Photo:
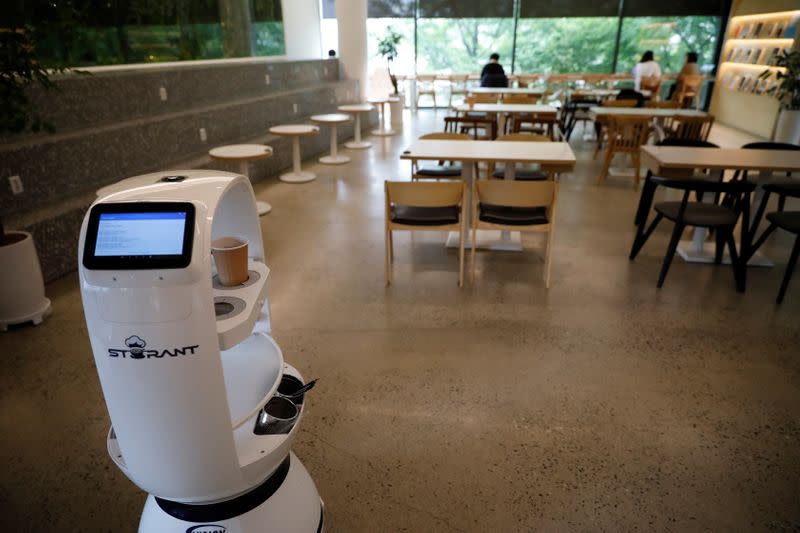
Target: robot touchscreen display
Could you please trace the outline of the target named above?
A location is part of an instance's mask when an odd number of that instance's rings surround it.
[[[157,268],[182,268],[188,265],[191,259],[192,233],[194,222],[194,206],[189,203],[147,202],[143,203],[99,204],[93,207],[89,220],[84,248],[84,265],[91,269],[134,269]]]

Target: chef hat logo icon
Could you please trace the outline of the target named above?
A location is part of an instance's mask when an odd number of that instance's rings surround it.
[[[143,358],[143,349],[147,344],[145,340],[136,335],[134,335],[125,339],[125,344],[130,348],[131,356],[134,358]]]

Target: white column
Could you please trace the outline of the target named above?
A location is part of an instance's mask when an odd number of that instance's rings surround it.
[[[287,59],[300,59],[319,58],[323,57],[322,52],[319,0],[281,0],[286,50]]]
[[[367,47],[367,31],[366,27],[367,13],[367,0],[336,0],[335,6],[338,25],[338,37],[340,64],[343,79],[357,80],[359,84],[357,101],[365,101],[368,84],[367,62],[368,58]]]

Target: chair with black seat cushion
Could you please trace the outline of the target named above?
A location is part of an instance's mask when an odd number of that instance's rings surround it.
[[[784,274],[776,301],[777,304],[782,303],[790,280],[800,254],[800,211],[780,211],[776,212],[768,213],[766,219],[771,222],[771,227],[778,227],[796,235],[797,236]]]
[[[391,264],[393,260],[393,245],[392,232],[397,230],[410,231],[457,231],[459,235],[459,270],[458,285],[463,286],[464,243],[466,227],[463,214],[465,187],[462,181],[440,182],[407,182],[385,181],[385,279],[388,286],[391,281]]]
[[[517,165],[515,168],[514,179],[521,181],[538,181],[547,180],[553,178],[549,174],[540,170],[539,165],[531,165],[523,166]],[[522,133],[513,133],[499,136],[495,141],[529,142],[552,142],[548,136]],[[503,179],[505,176],[505,169],[504,165],[497,165],[490,161],[488,174],[493,178]]]
[[[418,161],[412,161],[412,181],[423,179],[460,179],[462,175],[462,168],[460,163],[447,162],[441,161],[435,165],[419,166]],[[470,136],[464,133],[440,132],[436,132],[423,135],[418,138],[421,140],[470,140]]]
[[[633,89],[628,88],[624,88],[619,91],[619,93],[615,96],[615,100],[632,100],[636,101],[635,107],[642,107],[646,100],[643,94]]]
[[[472,214],[472,232],[471,275],[474,280],[475,273],[475,254],[477,235],[477,230],[482,229],[546,233],[544,279],[546,288],[550,287],[550,270],[558,188],[558,183],[551,181],[515,181],[483,180],[476,183],[475,193],[473,197]]]
[[[650,225],[642,232],[638,232],[629,258],[633,261],[649,237],[663,218],[670,220],[675,224],[656,287],[662,287],[683,231],[688,226],[703,227],[716,230],[716,243],[715,264],[720,264],[723,256],[724,246],[728,246],[738,291],[744,291],[746,279],[746,262],[737,251],[733,233],[740,215],[746,220],[749,214],[750,196],[755,187],[752,183],[741,181],[720,182],[694,178],[687,179],[681,178],[649,177],[650,181],[659,186],[683,191],[682,201],[671,201],[657,202],[654,206],[656,216]],[[746,224],[742,224],[741,249],[747,249],[749,235]],[[718,195],[714,203],[704,203],[701,198],[707,193]],[[697,195],[698,201],[689,202],[692,191]],[[642,226],[646,226],[646,221],[642,221]]]
[[[776,226],[771,223],[760,236],[756,237],[759,226],[763,218],[771,194],[776,194],[778,198],[778,211],[784,211],[787,197],[800,198],[800,179],[793,176],[790,171],[783,175],[772,174],[761,179],[755,194],[755,202],[758,206],[750,221],[750,232],[752,236],[752,244],[747,253],[749,259],[775,230]],[[755,142],[742,145],[743,149],[777,150],[800,151],[800,146],[788,143],[774,142]],[[748,179],[748,171],[741,172],[737,170],[732,179]]]
[[[651,180],[652,173],[648,170],[643,186],[639,204],[634,221],[635,225],[639,226],[639,233],[644,232],[644,223],[651,206],[656,186]],[[684,147],[707,148],[720,148],[716,144],[706,141],[679,139],[665,139],[656,143],[656,146],[673,146]],[[696,174],[697,169],[686,169],[686,176],[675,176],[689,178]],[[718,179],[722,178],[722,174],[718,174]],[[637,233],[637,240],[639,236]]]
[[[597,98],[590,94],[571,93],[564,107],[564,111],[562,114],[562,124],[559,128],[563,131],[564,139],[568,142],[578,122],[582,122],[584,126],[592,120],[589,111],[591,107],[599,106],[600,102]]]

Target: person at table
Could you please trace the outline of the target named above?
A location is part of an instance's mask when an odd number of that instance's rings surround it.
[[[698,58],[698,54],[695,52],[687,52],[685,63],[677,76],[675,84],[672,85],[667,99],[671,100],[675,91],[683,85],[687,77],[692,76],[696,76],[701,74],[700,70],[697,64]]]
[[[481,87],[508,87],[508,79],[503,68],[499,63],[500,56],[496,53],[492,53],[490,57],[490,62],[484,66],[481,72],[480,81]]]
[[[646,51],[643,55],[640,62],[633,67],[632,72],[634,79],[636,92],[641,90],[641,82],[643,78],[656,77],[661,77],[661,69],[657,62],[654,61],[654,56],[652,51]]]

